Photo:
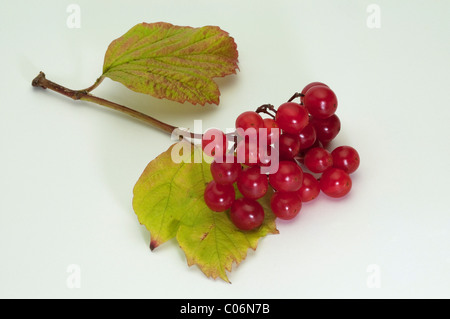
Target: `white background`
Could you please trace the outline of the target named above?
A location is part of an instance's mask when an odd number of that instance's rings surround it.
[[[0,96],[0,298],[450,298],[450,211],[449,206],[450,40],[450,1],[420,1],[229,1],[81,1],[2,1],[0,8],[1,63]],[[331,200],[322,195],[313,203],[305,204],[299,217],[293,221],[277,223],[281,234],[263,238],[255,252],[250,251],[246,259],[228,275],[232,283],[206,278],[196,266],[188,267],[183,253],[173,240],[151,252],[148,247],[150,234],[138,222],[132,207],[132,189],[148,162],[167,149],[172,142],[164,133],[126,116],[86,102],[74,101],[52,92],[31,88],[31,80],[42,70],[49,79],[73,89],[89,87],[101,73],[104,54],[109,43],[136,24],[144,22],[162,21],[191,26],[218,25],[233,36],[238,46],[240,71],[235,75],[218,80],[222,94],[220,105],[201,107],[161,100],[135,93],[108,79],[92,93],[140,110],[174,125],[192,127],[194,119],[203,119],[206,126],[231,128],[237,115],[265,103],[280,104],[313,80],[327,83],[337,93],[342,129],[334,145],[352,145],[360,152],[361,166],[353,176],[353,190],[344,200]],[[81,8],[81,28],[72,29],[67,26],[67,7],[74,2]],[[381,10],[381,28],[369,28],[367,6],[376,3]],[[70,288],[68,266],[76,264],[80,271],[80,288]],[[369,283],[378,275],[379,285],[375,287]]]

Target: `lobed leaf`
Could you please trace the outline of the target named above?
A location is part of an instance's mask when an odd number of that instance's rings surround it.
[[[157,157],[148,164],[134,188],[133,207],[137,215],[139,222],[147,227],[151,235],[151,240],[150,247],[153,249],[170,239],[175,237],[181,221],[186,214],[186,207],[190,206],[192,201],[197,199],[198,195],[204,188],[205,179],[204,175],[210,176],[209,168],[201,163],[199,164],[193,164],[194,154],[197,149],[193,150],[191,163],[175,163],[172,159],[172,149],[177,144],[173,144],[168,150]]]
[[[219,277],[225,281],[229,282],[227,275],[227,271],[231,271],[233,263],[238,264],[245,259],[249,248],[256,250],[259,238],[266,236],[268,234],[278,234],[275,222],[275,216],[269,208],[270,194],[258,201],[263,205],[265,212],[265,219],[262,226],[256,230],[252,231],[241,231],[234,226],[230,220],[228,213],[219,213],[211,211],[203,201],[198,201],[193,208],[199,213],[193,217],[191,224],[182,223],[177,233],[177,239],[180,246],[186,254],[188,265],[192,265],[197,264],[206,276],[215,278]]]
[[[102,77],[108,77],[123,84],[134,91],[151,95],[158,98],[165,98],[180,102],[188,101],[193,104],[219,103],[220,92],[213,78],[236,73],[238,54],[234,40],[228,33],[215,26],[208,26],[197,28],[178,26],[163,22],[147,24],[143,23],[136,25],[121,37],[113,41],[109,46],[105,55]]]
[[[203,195],[207,183],[211,180],[210,165],[205,161],[194,163],[194,159],[202,158],[202,152],[200,148],[192,148],[191,155],[191,162],[174,163],[171,156],[175,143],[165,152],[149,163],[136,184],[134,190],[133,207],[141,224],[145,225],[150,232],[151,236],[150,246],[152,250],[166,241],[175,237],[186,256],[188,265],[198,265],[206,276],[215,278],[219,277],[228,283],[227,271],[231,271],[233,263],[239,264],[246,256],[249,248],[256,249],[258,240],[268,234],[274,234],[278,233],[275,222],[275,215],[271,212],[269,203],[270,194],[260,200],[265,210],[265,219],[263,225],[256,230],[244,232],[236,228],[230,220],[227,212],[219,213],[210,210],[204,202]]]

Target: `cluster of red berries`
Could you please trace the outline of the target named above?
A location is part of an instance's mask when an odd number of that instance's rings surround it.
[[[203,136],[202,143],[203,152],[215,158],[210,167],[213,179],[207,186],[204,193],[205,202],[211,210],[218,212],[230,211],[230,218],[236,227],[242,230],[251,230],[259,227],[264,221],[264,211],[257,199],[262,198],[271,187],[274,191],[270,201],[272,211],[278,218],[288,220],[298,215],[303,203],[315,199],[321,191],[328,196],[336,198],[343,197],[350,191],[352,184],[350,176],[359,166],[359,153],[351,146],[340,146],[331,151],[325,148],[338,134],[341,126],[339,118],[335,113],[337,108],[337,99],[335,94],[326,84],[314,82],[307,85],[301,93],[297,93],[287,102],[275,109],[272,105],[263,105],[256,111],[248,111],[240,114],[236,120],[236,134],[234,134],[234,147],[230,153],[228,149],[228,135],[217,129],[208,130]],[[269,169],[274,162],[274,157],[270,155],[275,155],[278,164],[276,170]],[[243,197],[236,199],[235,185]],[[262,118],[261,113],[269,114],[270,118]],[[261,167],[269,168],[267,173],[262,172]],[[300,98],[300,103],[292,102],[295,98]]]

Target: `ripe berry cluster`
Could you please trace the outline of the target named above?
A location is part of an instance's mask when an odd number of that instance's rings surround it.
[[[294,94],[288,102],[282,104],[276,109],[271,105],[263,105],[255,111],[247,111],[238,116],[235,124],[236,130],[234,147],[230,156],[224,156],[228,150],[228,138],[222,131],[215,129],[208,130],[203,136],[202,147],[206,154],[215,158],[210,167],[213,179],[207,186],[204,193],[205,202],[210,209],[217,212],[230,211],[230,218],[236,227],[242,230],[251,230],[260,226],[264,219],[264,211],[257,199],[262,198],[271,187],[274,191],[270,203],[272,211],[278,218],[288,220],[298,215],[303,203],[315,199],[321,191],[328,196],[336,198],[343,197],[350,191],[352,184],[350,176],[359,166],[359,153],[351,146],[340,146],[330,151],[326,147],[339,133],[341,125],[339,118],[335,113],[337,108],[337,99],[335,93],[325,84],[318,82],[309,83],[300,93]],[[263,173],[261,167],[271,167],[274,157],[269,155],[276,155],[277,169]],[[236,199],[235,185],[243,197]],[[300,98],[300,103],[292,102],[296,98]],[[271,116],[263,119],[261,113]]]

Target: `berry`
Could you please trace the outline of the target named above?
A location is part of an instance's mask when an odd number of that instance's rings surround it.
[[[237,144],[236,151],[236,157],[238,162],[244,164],[248,166],[267,166],[271,165],[271,158],[277,156],[278,159],[277,151],[273,146],[268,145],[264,148],[256,143],[252,143],[242,140]]]
[[[223,158],[227,151],[227,138],[225,134],[221,131],[217,129],[209,129],[203,134],[202,139],[202,149],[205,153],[207,155],[212,157],[216,157]]]
[[[291,192],[296,191],[302,186],[303,173],[300,167],[293,161],[280,161],[279,164],[278,171],[274,173],[269,175],[269,182],[274,189],[281,192]]]
[[[297,161],[303,164],[304,164],[304,158],[307,152],[311,149],[317,147],[323,147],[322,143],[318,140],[316,138],[316,140],[313,145],[306,149],[301,149],[299,153],[296,158]]]
[[[209,182],[204,192],[204,199],[207,206],[212,210],[216,212],[221,212],[225,211],[230,208],[233,203],[235,199],[235,191],[233,185],[222,185],[217,183],[213,180],[214,181]]]
[[[224,185],[230,185],[237,181],[240,172],[242,169],[240,164],[236,162],[230,163],[225,162],[219,163],[213,160],[210,167],[211,173],[213,178],[216,183]]]
[[[285,132],[293,134],[299,134],[302,130],[308,123],[309,119],[308,112],[304,107],[297,103],[292,102],[288,102],[281,105],[278,109],[276,115],[275,120],[279,128]]]
[[[267,144],[270,145],[276,142],[275,140],[275,136],[279,136],[280,135],[279,130],[279,128],[275,120],[270,118],[266,118],[264,119],[263,120],[264,124],[264,128],[268,129],[267,130]],[[275,132],[278,131],[278,133]]]
[[[350,176],[344,170],[336,168],[330,168],[324,172],[321,177],[319,182],[321,190],[327,195],[331,197],[338,198],[345,196],[351,189],[352,183]]]
[[[241,172],[237,180],[237,187],[244,197],[252,199],[257,199],[263,197],[266,193],[268,189],[268,179],[266,175],[260,173],[260,168],[256,166],[254,167],[249,167],[242,171]]]
[[[255,143],[251,143],[247,141],[243,140],[242,140],[237,144],[236,151],[236,155],[238,162],[250,166],[260,165],[259,156],[259,148],[256,142]]]
[[[297,216],[300,211],[302,206],[302,202],[300,196],[295,192],[276,192],[272,195],[270,203],[271,207],[274,214],[279,218],[284,220],[288,220],[292,219]]]
[[[300,149],[304,150],[312,146],[316,141],[316,132],[314,127],[312,123],[310,123],[299,133],[300,143]]]
[[[231,207],[230,214],[230,218],[233,224],[238,228],[246,231],[255,229],[262,225],[264,218],[264,211],[261,205],[255,200],[243,197],[235,200]]]
[[[262,118],[257,112],[251,111],[246,111],[248,112],[244,112],[238,116],[236,120],[235,125],[237,129],[241,129],[245,132],[247,129],[251,128],[255,129],[257,134],[259,129],[264,127],[264,122]],[[238,134],[243,135],[240,131],[241,130],[237,130]]]
[[[312,82],[305,86],[301,92],[302,96],[301,97],[301,101],[304,105],[304,96],[309,89],[316,86],[323,86],[328,87],[327,85],[321,82]]]
[[[264,152],[264,149],[260,147],[258,149],[258,163],[260,166],[267,167],[271,165],[271,163],[272,157],[278,160],[279,156],[279,151],[270,145],[269,144]]]
[[[304,173],[303,176],[303,182],[301,188],[299,189],[297,193],[300,197],[302,202],[306,202],[310,201],[314,199],[319,195],[320,191],[320,187],[319,183],[315,177],[309,173]]]
[[[337,108],[337,98],[334,92],[333,92],[328,86],[312,86],[305,94],[303,100],[304,104],[308,111],[311,115],[317,118],[324,119],[329,117],[335,113]]]
[[[287,160],[292,159],[297,155],[300,150],[300,138],[299,136],[295,134],[284,133],[280,135],[279,140],[279,155],[281,159],[285,159]]]
[[[356,171],[359,166],[360,162],[360,158],[358,153],[353,147],[347,146],[341,146],[334,149],[331,153],[333,160],[333,167],[338,168],[343,170],[347,173],[350,174]]]
[[[213,180],[205,187],[204,196],[206,205],[212,210],[217,212],[230,211],[229,218],[238,229],[246,231],[260,227],[264,221],[264,211],[262,206],[257,200],[266,195],[270,185],[275,190],[270,200],[271,209],[277,218],[287,220],[292,219],[299,214],[303,203],[314,200],[322,192],[328,196],[335,198],[343,197],[351,190],[352,182],[350,176],[359,166],[360,160],[358,152],[350,146],[339,146],[332,151],[327,149],[328,145],[340,132],[341,124],[339,117],[335,114],[338,103],[335,93],[323,82],[310,82],[300,93],[296,93],[290,100],[300,96],[301,103],[289,102],[281,104],[276,111],[271,107],[260,107],[257,112],[249,111],[241,113],[236,119],[235,154],[230,150],[227,155],[228,136],[218,129],[210,129],[202,137],[202,148],[206,154],[215,157],[210,167]],[[271,117],[263,119],[258,112],[268,113]],[[311,171],[305,174],[301,167]],[[236,200],[236,193],[243,196]],[[274,158],[277,163],[271,163]],[[246,164],[243,169],[241,163]]]
[[[340,120],[336,114],[335,114],[325,119],[311,118],[311,122],[315,129],[317,138],[322,144],[327,144],[333,140],[338,134],[341,128],[341,124]]]
[[[333,159],[331,153],[325,149],[321,147],[314,147],[306,152],[303,162],[306,167],[313,173],[321,173],[333,165]]]

